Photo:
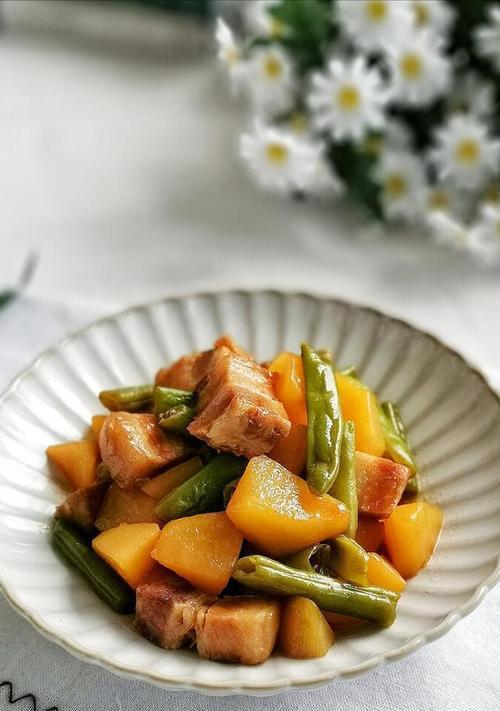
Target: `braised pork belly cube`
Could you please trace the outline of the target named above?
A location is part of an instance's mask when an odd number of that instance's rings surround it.
[[[164,433],[158,424],[157,417],[152,414],[138,414],[123,412],[113,412],[107,416],[100,433],[99,442],[103,462],[109,469],[112,477],[118,485],[124,487],[131,486],[136,479],[145,477],[160,469],[168,466],[187,457],[193,450],[193,445],[178,435]]]
[[[231,662],[249,665],[263,663],[271,654],[275,645],[280,621],[280,604],[277,600],[254,596],[242,596],[222,599],[217,601],[207,610],[203,610],[198,613],[196,629],[197,648],[199,655],[215,661]]]
[[[140,633],[152,642],[166,649],[176,649],[192,641],[198,615],[203,616],[215,599],[213,596],[194,589],[185,581],[172,572],[162,568],[156,568],[146,576],[136,589],[136,626]]]
[[[77,490],[69,494],[65,501],[56,508],[55,517],[71,521],[81,528],[87,531],[91,531],[94,527],[97,516],[102,502],[109,485],[108,482],[98,482],[86,488]]]
[[[241,353],[236,353],[226,346],[221,346],[213,351],[206,377],[199,389],[198,414],[188,427],[190,434],[204,441],[217,450],[228,451],[248,458],[269,452],[277,440],[287,435],[290,429],[290,422],[282,405],[276,398],[273,392],[269,373],[249,357]]]
[[[399,502],[411,473],[408,468],[391,460],[366,454],[361,452],[356,452],[356,471],[358,495],[358,507],[360,514],[383,518],[388,517]]]
[[[155,385],[190,391],[195,391],[205,376],[214,350],[221,347],[226,347],[233,352],[246,357],[250,357],[248,353],[244,350],[228,335],[224,335],[215,341],[213,349],[197,353],[190,354],[183,356],[169,366],[160,369],[157,373],[155,379]]]

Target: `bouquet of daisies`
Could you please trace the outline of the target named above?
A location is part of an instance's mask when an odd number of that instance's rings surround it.
[[[289,194],[330,199],[347,193],[377,219],[410,222],[422,227],[441,242],[469,251],[487,261],[500,257],[500,4],[483,0],[256,0],[246,3],[244,21],[236,35],[220,18],[215,29],[220,58],[227,68],[234,90],[247,94],[254,118],[252,126],[241,138],[241,152],[252,173],[265,188]]]

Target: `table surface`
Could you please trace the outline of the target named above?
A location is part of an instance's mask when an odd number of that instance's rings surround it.
[[[41,260],[27,297],[0,316],[0,379],[3,384],[40,350],[73,328],[103,313],[168,294],[235,286],[315,290],[379,307],[441,336],[497,379],[500,365],[500,281],[498,271],[477,267],[460,255],[431,248],[425,240],[404,230],[382,237],[348,207],[294,202],[264,193],[253,185],[238,157],[238,135],[247,121],[243,110],[230,100],[227,86],[208,57],[179,62],[172,57],[129,53],[54,36],[34,36],[14,32],[5,34],[0,41],[0,151],[2,171],[2,201],[0,287],[12,284],[29,249],[38,249]],[[258,701],[238,699],[219,702],[191,694],[161,692],[137,682],[121,681],[100,670],[78,662],[37,635],[0,601],[0,648],[13,654],[0,656],[0,683],[8,671],[18,693],[35,692],[41,708],[85,709],[91,693],[93,709],[157,708],[160,702],[175,703],[179,709],[226,708],[299,709],[319,705],[334,709],[492,709],[500,707],[500,674],[498,665],[500,596],[498,590],[490,594],[478,610],[443,639],[399,663],[355,681],[334,683],[325,690]],[[6,689],[0,689],[0,709],[6,704]]]

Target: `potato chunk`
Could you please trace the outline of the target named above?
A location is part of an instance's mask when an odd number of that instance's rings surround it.
[[[281,556],[298,551],[310,545],[338,535],[346,530],[349,518],[346,506],[327,494],[319,496],[311,491],[305,481],[290,472],[267,456],[263,455],[250,460],[225,511],[233,523],[245,536],[261,550],[272,556]]]
[[[280,650],[286,657],[300,659],[318,658],[325,655],[333,644],[335,639],[334,633],[318,607],[312,600],[304,597],[293,597],[285,600],[283,604],[279,637]]]

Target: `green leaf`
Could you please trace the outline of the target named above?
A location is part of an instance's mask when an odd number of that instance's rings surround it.
[[[304,73],[315,67],[323,67],[325,55],[330,42],[334,39],[336,33],[329,5],[322,0],[282,0],[280,4],[270,8],[271,15],[284,26],[283,33],[277,40],[292,54],[299,72]]]
[[[378,219],[383,219],[383,213],[380,198],[380,186],[376,184],[372,178],[373,171],[377,156],[362,151],[353,144],[346,142],[330,146],[328,157],[334,165],[337,172],[348,187],[350,195]]]

